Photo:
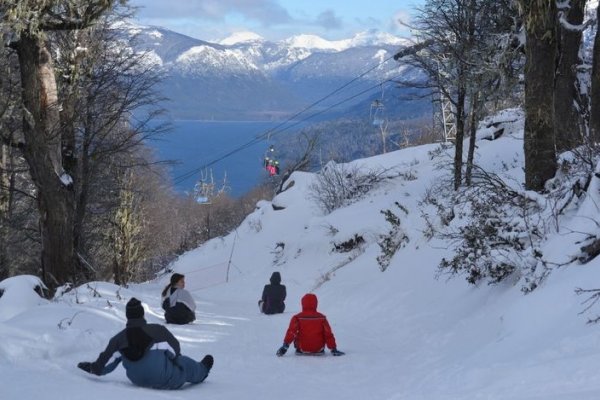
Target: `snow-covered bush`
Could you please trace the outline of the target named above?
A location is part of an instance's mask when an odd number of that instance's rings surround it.
[[[351,251],[365,243],[363,236],[354,233],[354,236],[347,240],[337,243],[333,242],[334,248],[333,246],[333,251],[342,253]]]
[[[578,233],[586,235],[575,243],[579,245],[580,252],[559,260],[553,260],[545,256],[542,249],[548,236],[561,231],[573,233],[561,226],[567,213],[573,213],[581,204],[580,199],[588,199],[598,205],[596,185],[590,184],[591,180],[599,178],[591,167],[593,162],[598,162],[598,156],[585,151],[589,158],[585,158],[576,151],[561,154],[557,175],[546,183],[544,194],[522,190],[520,186],[474,165],[472,185],[453,192],[449,182],[440,182],[428,191],[420,207],[426,228],[424,233],[427,238],[437,237],[451,243],[452,255],[442,259],[439,265],[439,274],[464,275],[470,284],[485,283],[496,284],[510,277],[520,281],[522,291],[526,293],[533,291],[557,268],[575,262],[587,262],[600,254],[600,218],[590,220],[592,230]]]
[[[437,235],[453,244],[454,256],[447,258],[443,258],[439,265],[439,274],[462,275],[471,284],[486,282],[490,284],[498,283],[515,274],[520,277],[538,269],[540,261],[543,265],[542,255],[538,248],[539,244],[544,237],[547,229],[542,208],[535,199],[528,197],[525,192],[511,188],[498,176],[475,167],[472,179],[472,186],[462,189],[447,197],[451,199],[446,209],[455,209],[456,217],[446,228],[441,228]],[[438,191],[437,207],[445,195]]]
[[[339,208],[350,204],[358,200],[383,181],[390,178],[389,170],[382,169],[364,170],[353,164],[340,164],[330,161],[319,173],[316,180],[309,188],[309,195],[314,199],[324,212],[329,213]]]
[[[381,254],[377,257],[377,261],[380,266],[381,271],[385,271],[389,265],[393,256],[404,244],[408,243],[409,239],[407,235],[401,227],[401,220],[399,216],[389,209],[379,211],[385,216],[385,219],[391,226],[390,230],[385,234],[380,236],[380,240],[377,242],[381,250]],[[408,210],[403,206],[397,202],[395,202],[396,207],[407,215],[408,215]]]

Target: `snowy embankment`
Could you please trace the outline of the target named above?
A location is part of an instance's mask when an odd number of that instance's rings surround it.
[[[437,166],[449,160],[450,149],[439,151],[439,145],[426,145],[353,162],[364,169],[389,169],[398,173],[354,203],[325,215],[311,198],[309,188],[316,176],[306,173],[294,173],[286,190],[270,202],[265,201],[228,237],[213,240],[179,258],[172,269],[186,275],[187,286],[198,302],[197,321],[189,326],[168,326],[181,342],[183,353],[199,359],[206,353],[215,355],[215,366],[205,384],[172,393],[136,388],[128,382],[122,367],[106,377],[89,376],[76,368],[77,361],[94,360],[111,336],[124,326],[124,304],[133,295],[145,302],[147,321],[163,323],[159,292],[168,281],[168,274],[152,282],[120,288],[108,283],[92,282],[49,302],[36,299],[33,291],[16,291],[14,281],[3,283],[5,295],[0,298],[0,399],[28,399],[42,396],[46,399],[81,398],[89,400],[113,398],[144,399],[164,398],[249,399],[595,399],[600,398],[600,330],[585,323],[588,317],[595,317],[595,308],[580,316],[583,298],[574,293],[575,287],[600,288],[600,261],[556,268],[539,289],[525,296],[518,281],[473,288],[460,277],[435,279],[440,258],[450,256],[450,242],[426,238],[420,203],[430,185],[448,172]],[[280,358],[275,357],[291,315],[299,310],[300,297],[311,290],[319,296],[319,308],[329,319],[344,357],[297,357],[293,353]],[[507,114],[504,133],[495,140],[483,140],[489,134],[481,130],[477,153],[478,165],[516,183],[523,181],[522,123],[517,114]],[[560,221],[561,230],[546,242],[545,253],[559,257],[577,251],[578,229],[594,229],[589,219],[599,212],[587,196]],[[376,260],[381,251],[376,241],[391,228],[380,210],[397,210],[396,201],[408,211],[398,214],[408,241],[395,255],[383,273]],[[283,315],[260,316],[256,303],[264,285],[274,270],[280,271],[288,290],[287,309]],[[334,247],[357,236],[364,238],[364,244],[348,252],[334,251]]]

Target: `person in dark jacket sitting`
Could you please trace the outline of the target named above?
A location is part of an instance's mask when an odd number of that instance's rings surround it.
[[[334,335],[325,315],[322,314],[317,311],[318,300],[316,295],[309,293],[301,298],[302,311],[291,318],[289,326],[285,336],[283,345],[276,352],[276,356],[283,356],[287,351],[292,342],[296,349],[296,354],[324,354],[325,346],[329,348],[333,356],[340,356],[346,354],[337,349],[336,341]]]
[[[127,321],[126,328],[111,338],[106,348],[94,362],[79,362],[78,367],[86,372],[97,375],[105,375],[111,372],[122,362],[127,376],[131,382],[138,386],[159,389],[179,389],[187,382],[194,384],[204,381],[212,367],[214,361],[212,355],[207,355],[199,362],[181,354],[179,342],[165,326],[158,324],[147,324],[144,318],[144,310],[140,301],[132,297],[126,305],[126,313]],[[119,354],[112,362],[108,363],[110,359],[115,353]]]
[[[165,319],[167,323],[178,324],[187,324],[195,320],[195,313],[196,305],[192,296],[185,288],[185,276],[175,272],[170,278],[170,282],[165,288],[162,293],[162,307],[165,311]]]
[[[270,314],[283,313],[285,309],[286,289],[285,285],[281,285],[281,277],[279,272],[273,272],[270,281],[271,283],[264,286],[262,297],[259,303],[260,310],[265,314]]]

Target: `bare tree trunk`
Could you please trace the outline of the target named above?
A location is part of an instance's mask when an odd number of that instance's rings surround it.
[[[471,107],[470,130],[470,137],[468,153],[466,171],[465,178],[465,182],[466,186],[470,186],[471,184],[473,164],[474,162],[474,155],[476,139],[477,126],[479,110],[479,92],[477,91],[473,94]]]
[[[10,205],[10,184],[8,158],[9,147],[4,144],[0,144],[0,225],[0,280],[6,279],[9,275],[7,250],[8,250],[7,242],[8,236],[8,216]]]
[[[139,208],[136,204],[138,200],[133,190],[134,181],[132,173],[124,176],[121,182],[121,189],[119,203],[119,207],[116,212],[114,220],[113,257],[113,271],[115,284],[120,285],[126,285],[131,279],[135,273],[134,269],[140,260],[140,234],[142,231],[142,219],[139,213]]]
[[[529,190],[542,191],[546,181],[554,176],[557,166],[555,144],[554,86],[555,70],[555,61],[557,52],[556,33],[556,5],[555,0],[539,0],[533,1],[521,0],[521,4],[525,13],[524,18],[527,29],[526,50],[525,81],[525,124],[524,141],[525,163],[525,187]]]
[[[59,107],[56,83],[51,55],[42,39],[23,33],[18,44],[18,54],[21,77],[24,122],[23,129],[25,142],[24,156],[29,166],[32,179],[37,189],[37,196],[40,215],[40,226],[42,242],[42,276],[45,283],[52,289],[75,278],[77,264],[73,249],[74,192],[62,167],[61,152],[61,136],[59,131]]]
[[[211,213],[211,204],[208,204],[206,213],[205,222],[206,227],[205,228],[206,236],[205,241],[207,241],[211,239],[211,217],[210,219]]]
[[[74,248],[77,253],[81,255],[85,255],[85,243],[83,235],[83,229],[87,212],[87,207],[89,198],[91,169],[90,165],[88,145],[84,143],[81,155],[79,176],[79,184],[78,188],[75,208],[74,227]]]
[[[459,76],[458,90],[456,108],[456,135],[455,146],[454,169],[454,190],[458,190],[462,182],[463,149],[465,124],[465,107],[466,91],[464,81],[464,74],[461,72]],[[463,68],[462,66],[458,68]]]
[[[590,135],[596,143],[600,143],[600,30],[598,27],[597,29],[594,42],[593,52],[592,75],[591,83],[590,106],[591,110],[590,119]],[[600,5],[597,10],[597,26],[600,27]]]
[[[73,244],[75,255],[82,258],[85,254],[85,244],[83,236],[83,228],[87,210],[87,206],[89,187],[89,143],[83,139],[78,147],[76,128],[77,120],[77,103],[81,98],[81,93],[77,91],[78,80],[77,76],[79,69],[77,60],[74,60],[68,88],[64,100],[61,114],[62,124],[64,128],[62,139],[63,160],[65,168],[72,173],[74,180],[74,206],[73,229]],[[87,267],[83,272],[86,278],[93,278]],[[76,42],[77,33],[73,36]]]
[[[580,61],[578,55],[582,37],[581,31],[566,29],[558,22],[559,44],[560,48],[558,64],[556,71],[556,80],[554,93],[555,105],[555,121],[556,147],[558,152],[572,149],[583,142],[583,127],[581,115],[576,106],[578,96],[576,66]],[[586,0],[570,0],[570,8],[566,16],[568,23],[579,26],[583,21]]]
[[[60,115],[61,119],[61,125],[63,129],[61,133],[62,145],[62,160],[65,170],[73,172],[77,170],[77,161],[76,116],[76,104],[80,99],[80,93],[78,93],[78,85],[82,52],[77,52],[74,48],[79,47],[80,34],[81,30],[74,30],[68,32],[67,36],[72,44],[71,52],[76,54],[71,56],[69,65],[70,69],[65,92],[62,98]]]

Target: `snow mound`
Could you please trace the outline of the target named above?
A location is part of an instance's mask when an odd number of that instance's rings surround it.
[[[0,282],[0,290],[2,294],[0,297],[0,321],[5,321],[14,317],[30,309],[49,302],[38,295],[47,288],[38,277],[27,275],[22,275],[5,279]]]

